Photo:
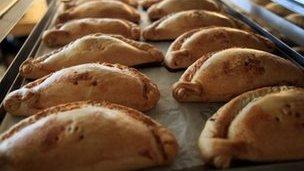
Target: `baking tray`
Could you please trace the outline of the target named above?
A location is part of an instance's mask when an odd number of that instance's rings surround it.
[[[221,107],[224,103],[179,103],[171,96],[171,85],[179,79],[183,72],[170,72],[163,67],[152,67],[150,68],[138,69],[152,79],[159,87],[161,94],[161,98],[157,106],[146,114],[157,120],[171,129],[177,138],[180,146],[178,156],[175,161],[171,166],[154,168],[144,170],[160,170],[164,171],[171,170],[216,170],[216,169],[204,166],[199,153],[197,145],[197,141],[206,120]],[[14,62],[7,72],[0,84],[1,94],[0,100],[3,101],[3,99],[8,92],[18,88],[25,82],[18,74],[18,68],[21,62],[30,56],[38,56],[52,50],[47,48],[41,43],[41,34],[47,27],[51,27],[51,22],[54,17],[57,4],[54,0],[51,4],[49,9],[44,17],[34,30],[22,49],[17,56]],[[278,51],[285,57],[290,59],[299,65],[304,66],[304,61],[302,56],[293,51],[286,45],[245,16],[235,11],[224,3],[224,7],[227,8],[227,12],[232,15],[247,23],[255,30],[261,34],[273,40],[278,47]],[[292,162],[273,164],[260,164],[244,162],[240,162],[232,168],[227,170],[276,170],[304,170],[304,161]],[[3,119],[2,123],[0,127],[0,132],[4,131],[18,121],[22,119],[21,117],[14,117],[4,111],[1,103],[1,108],[0,115]],[[162,49],[163,53],[165,54],[171,42],[148,42]],[[147,16],[140,8],[142,16],[142,21],[141,26],[144,27],[149,24]]]
[[[290,10],[300,14],[304,15],[304,1],[302,0],[272,0],[275,2],[280,4]]]
[[[283,17],[279,16],[268,10],[264,7],[256,4],[250,0],[223,0],[221,1],[225,2],[235,9],[236,9],[248,16],[256,20],[267,27],[268,27],[276,33],[281,33],[284,37],[283,39],[288,41],[285,43],[289,43],[292,46],[304,46],[304,29],[290,22]],[[294,7],[291,9],[296,10],[298,10],[302,12],[303,15],[304,11],[304,7],[301,6],[294,2],[290,1],[286,2],[286,0],[280,0],[275,1],[279,3],[289,7],[289,8]]]

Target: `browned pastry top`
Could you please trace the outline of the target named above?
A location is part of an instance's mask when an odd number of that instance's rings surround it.
[[[303,88],[289,87],[284,86],[282,87],[267,87],[247,92],[235,98],[221,108],[210,118],[209,118],[199,139],[199,145],[203,159],[206,162],[214,165],[219,168],[224,168],[229,167],[232,160],[237,159],[264,162],[298,160],[304,158],[303,148],[304,146],[304,131],[303,127],[304,121],[304,92]]]
[[[12,92],[5,98],[4,103],[5,109],[12,114],[17,115],[31,115],[39,111],[49,107],[70,102],[89,100],[105,100],[134,108],[143,111],[149,110],[154,107],[160,98],[160,94],[156,84],[155,84],[146,76],[135,69],[117,64],[111,64],[105,63],[101,64],[95,63],[89,63],[66,68],[53,73],[28,84],[21,88]]]
[[[118,35],[94,34],[85,36],[63,47],[52,52],[39,57],[27,59],[20,67],[20,73],[23,77],[27,78],[36,79],[61,69],[81,64],[88,63],[104,62],[111,63],[116,63],[128,66],[138,66],[147,64],[158,63],[160,64],[163,60],[164,57],[161,51],[155,47],[147,43],[134,41],[123,37]]]
[[[152,119],[133,109],[118,105],[105,102],[89,101],[85,101],[66,104],[50,108],[43,111],[22,121],[0,136],[0,169],[6,168],[17,171],[22,170],[29,170],[33,171],[44,170],[78,170],[82,171],[87,170],[132,170],[171,163],[177,154],[178,145],[174,136],[170,131]]]
[[[226,101],[247,91],[267,86],[285,85],[304,86],[304,71],[291,62],[287,60],[269,53],[253,49],[239,48],[232,48],[202,57],[187,69],[178,82],[173,85],[173,95],[178,101],[185,102],[194,102],[198,101],[203,102],[215,102]]]
[[[57,17],[56,24],[64,23],[70,20],[76,19],[87,18],[114,18],[125,19],[136,23],[140,21],[140,16],[137,10],[134,8],[126,4],[119,1],[97,0],[99,1],[90,1],[71,8],[65,11]]]

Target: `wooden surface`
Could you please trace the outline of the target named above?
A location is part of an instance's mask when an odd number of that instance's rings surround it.
[[[47,9],[47,5],[46,0],[34,0],[34,2],[33,3],[25,14],[15,27],[12,29],[10,33],[14,36],[24,36],[29,35],[31,31],[36,24],[42,18],[45,13]]]

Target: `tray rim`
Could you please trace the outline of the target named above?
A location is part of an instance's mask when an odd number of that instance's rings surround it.
[[[24,81],[18,73],[20,64],[29,57],[35,55],[41,43],[41,39],[42,33],[51,23],[56,12],[56,7],[57,5],[56,0],[52,0],[47,11],[44,16],[40,21],[35,27],[26,41],[16,56],[14,60],[7,70],[3,78],[0,83],[0,90],[5,92],[0,92],[0,126],[6,114],[5,110],[3,108],[3,100],[6,95],[10,92],[20,87]],[[281,52],[281,53],[286,55],[288,59],[289,59],[303,67],[304,67],[304,57],[299,54],[293,50],[289,46],[273,35],[261,26],[248,17],[239,12],[235,10],[225,2],[220,1],[227,11],[229,15],[241,20],[260,34],[271,40],[277,47]],[[304,170],[304,161],[292,161],[290,162],[284,162],[276,163],[241,166],[230,168],[224,170],[232,171],[263,170],[267,169],[271,171],[275,171],[279,170],[286,171],[291,169],[296,170]],[[222,170],[220,169],[216,169],[204,166],[195,166],[197,167],[182,169],[183,170],[195,171],[202,170]]]

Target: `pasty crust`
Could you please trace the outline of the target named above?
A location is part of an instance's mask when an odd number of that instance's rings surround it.
[[[99,1],[97,0],[72,0],[65,2],[64,0],[65,9],[66,9],[80,5],[87,2],[94,1]],[[131,6],[135,8],[137,8],[138,4],[137,0],[106,0],[109,1],[119,1]]]
[[[138,23],[140,20],[140,15],[136,9],[126,4],[119,1],[113,1],[101,0],[97,1],[92,1],[81,4],[78,6],[73,7],[65,11],[57,17],[56,24],[64,23],[71,20],[75,19],[88,18],[115,18],[128,20],[132,22]]]
[[[49,108],[18,123],[0,136],[0,169],[6,168],[9,170],[19,171],[23,170],[40,171],[42,170],[47,171],[55,170],[59,171],[74,170],[81,171],[90,170],[94,171],[123,170],[135,170],[154,166],[170,164],[176,156],[178,148],[177,142],[171,131],[147,116],[140,112],[130,108],[105,102],[89,101],[78,102],[70,103]]]
[[[140,5],[144,8],[142,9],[147,9],[151,7],[153,5],[162,1],[164,0],[141,0],[139,1]]]
[[[295,24],[303,28],[304,28],[304,16],[300,14],[294,13],[295,14],[291,14],[287,16],[286,15],[286,19]]]
[[[201,10],[216,11],[220,11],[221,9],[217,3],[215,1],[211,0],[164,0],[151,6],[148,10],[148,15],[151,20],[157,20],[169,14],[182,11],[191,10]]]
[[[253,2],[259,5],[264,6],[273,1],[269,0],[253,0]]]
[[[206,28],[202,28],[190,31],[185,33],[179,37],[171,44],[165,57],[165,63],[168,68],[173,69],[181,69],[186,68],[196,61],[198,59],[204,56],[206,56],[210,53],[214,53],[218,51],[226,49],[236,47],[249,48],[271,52],[275,50],[275,46],[272,42],[265,38],[257,34],[233,28],[223,27],[210,27]]]
[[[121,36],[117,35],[93,34],[81,38],[63,47],[48,54],[35,58],[30,58],[25,61],[20,67],[20,73],[23,77],[33,79],[41,78],[41,77],[64,68],[86,63],[100,63],[104,62],[111,63],[116,63],[128,66],[138,66],[156,63],[160,64],[163,60],[163,55],[161,51],[155,47],[147,43],[134,41],[134,40],[127,39]]]
[[[300,86],[304,86],[304,74],[303,70],[287,60],[269,53],[252,49],[233,48],[221,51],[214,54],[210,54],[206,57],[202,57],[187,69],[178,82],[173,85],[173,95],[175,99],[181,102],[220,102],[227,101],[247,91],[267,86],[285,85]]]
[[[275,3],[270,3],[266,5],[265,8],[274,13],[280,16],[284,17],[290,14],[292,14],[292,11],[291,11],[284,7],[279,4]]]
[[[204,161],[219,168],[224,168],[229,167],[231,160],[236,159],[264,162],[276,161],[297,160],[304,158],[304,131],[303,127],[304,121],[304,89],[300,88],[283,86],[281,87],[267,87],[247,92],[235,98],[218,110],[207,122],[199,139],[199,147]]]
[[[58,25],[54,29],[46,30],[43,35],[42,39],[45,44],[50,47],[56,47],[65,45],[77,39],[87,35],[97,33],[110,34],[114,34],[123,36],[130,39],[139,40],[140,38],[140,27],[137,25],[129,21],[121,19],[97,18],[87,18],[83,19],[79,19],[70,21],[64,24]]]
[[[235,28],[237,27],[236,23],[228,17],[219,13],[201,10],[189,10],[187,11],[179,12],[167,16],[153,23],[147,27],[143,30],[143,38],[147,40],[151,40],[155,41],[162,40],[171,40],[175,39],[179,36],[186,32],[203,27],[214,26],[232,27]]]
[[[46,108],[53,106],[70,102],[89,100],[103,100],[127,106],[142,111],[147,111],[154,107],[157,103],[160,97],[160,93],[156,85],[146,76],[135,69],[117,64],[112,64],[104,63],[102,64],[92,63],[75,66],[63,69],[39,79],[26,85],[23,87],[8,94],[4,101],[4,108],[10,113],[14,115],[31,115]]]

